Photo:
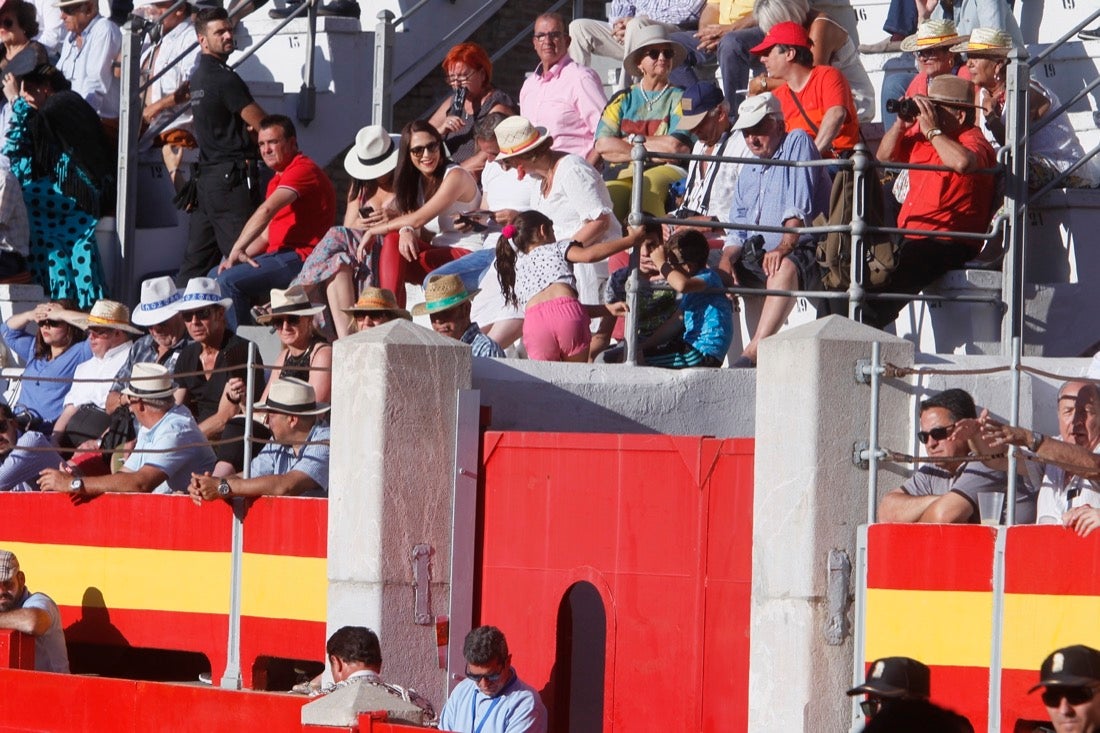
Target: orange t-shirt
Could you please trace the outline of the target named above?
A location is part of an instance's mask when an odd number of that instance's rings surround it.
[[[822,157],[835,157],[835,154],[852,150],[859,141],[859,123],[850,87],[842,73],[831,66],[814,66],[805,87],[796,95],[805,111],[805,117],[794,100],[792,91],[786,83],[774,90],[775,96],[779,99],[786,122],[788,131],[803,128],[813,139],[817,134],[807,121],[806,116],[819,128],[826,110],[839,105],[847,111],[846,117],[833,141],[833,155],[826,153]]]

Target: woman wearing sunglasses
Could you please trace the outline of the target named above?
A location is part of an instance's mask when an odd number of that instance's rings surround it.
[[[596,130],[595,149],[607,162],[621,167],[617,179],[607,184],[613,202],[616,219],[623,220],[629,212],[633,169],[630,164],[631,144],[628,140],[636,134],[645,136],[645,148],[650,154],[690,152],[691,138],[689,133],[675,132],[680,119],[682,90],[669,82],[669,73],[684,60],[686,53],[683,47],[669,40],[663,27],[654,25],[639,30],[633,37],[634,45],[624,57],[624,67],[628,75],[639,79],[635,84],[612,97],[602,115]],[[670,185],[687,174],[682,168],[649,160],[644,175],[643,210],[657,216],[665,216],[665,202]]]
[[[448,159],[440,132],[428,122],[415,119],[403,128],[394,185],[395,191],[394,209],[397,215],[371,227],[359,244],[358,259],[362,261],[367,256],[374,236],[383,237],[378,259],[377,285],[394,292],[399,306],[405,308],[405,283],[421,283],[433,269],[469,253],[470,249],[457,246],[465,241],[478,249],[481,245],[481,234],[460,232],[455,226],[457,216],[478,209],[481,195],[473,175]]]
[[[310,383],[319,402],[329,402],[331,393],[331,372],[326,370],[332,366],[332,346],[313,328],[313,317],[323,310],[323,306],[311,303],[304,289],[300,287],[291,287],[285,290],[271,289],[271,310],[257,319],[263,325],[269,325],[274,329],[282,344],[282,348],[273,366],[273,372],[260,401],[266,401],[270,387],[278,379],[293,377]]]
[[[82,330],[71,324],[65,315],[76,307],[69,301],[51,301],[24,312],[15,314],[0,326],[0,333],[6,345],[22,358],[25,364],[18,400],[15,405],[15,412],[29,411],[32,416],[34,429],[49,433],[54,422],[61,414],[65,397],[71,385],[67,382],[40,382],[34,377],[71,378],[78,364],[91,358],[91,350]],[[37,332],[31,326],[37,324]]]

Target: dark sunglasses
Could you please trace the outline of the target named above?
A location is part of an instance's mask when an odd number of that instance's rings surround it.
[[[500,680],[503,676],[505,672],[505,669],[501,669],[494,673],[476,674],[470,672],[468,666],[465,671],[465,676],[476,684],[484,679],[490,683],[494,683]]]
[[[409,148],[409,151],[411,155],[419,158],[428,153],[436,153],[439,149],[439,142],[432,142],[422,146],[417,146]]]
[[[555,31],[551,32],[534,33],[533,39],[540,42],[545,40],[550,41],[556,41],[561,39],[565,34],[561,31]]]
[[[1092,699],[1096,693],[1094,688],[1085,686],[1081,687],[1056,686],[1054,687],[1048,687],[1042,692],[1041,697],[1045,706],[1050,707],[1058,707],[1063,697],[1069,705],[1073,706],[1082,704]]]
[[[7,29],[10,29],[15,26],[15,21],[11,18],[2,18],[0,21],[0,26],[1,26]]]
[[[39,322],[40,327],[57,328],[66,325],[63,321],[47,319]]]
[[[955,424],[934,428],[929,431],[918,431],[917,435],[918,439],[921,444],[927,444],[929,437],[933,438],[938,441],[945,440],[955,428]]]
[[[300,318],[299,316],[274,316],[270,319],[269,324],[273,329],[278,330],[282,328],[287,324],[297,326]]]
[[[651,48],[646,50],[644,55],[652,60],[657,60],[660,56],[670,60],[675,56],[673,48]]]
[[[864,716],[870,718],[876,715],[881,711],[882,705],[881,700],[875,699],[866,699],[860,703],[860,708]]]
[[[183,313],[184,322],[188,322],[194,320],[208,320],[212,314],[212,309],[209,307],[202,308]]]

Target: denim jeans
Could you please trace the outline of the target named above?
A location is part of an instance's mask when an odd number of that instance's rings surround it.
[[[302,269],[303,261],[295,251],[261,255],[253,258],[258,267],[245,263],[235,265],[219,275],[214,267],[208,276],[217,279],[224,297],[231,297],[234,302],[233,307],[226,311],[227,325],[234,330],[241,324],[247,324],[251,322],[250,309],[253,299],[267,302],[270,297],[270,289],[285,289]]]
[[[428,279],[441,275],[458,275],[462,280],[464,285],[469,292],[479,288],[479,282],[494,260],[495,256],[495,248],[490,247],[480,250],[476,250],[457,259],[439,266],[428,275],[424,282],[425,286]]]

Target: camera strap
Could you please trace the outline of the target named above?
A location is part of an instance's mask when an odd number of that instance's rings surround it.
[[[709,206],[712,191],[717,175],[718,162],[712,161],[703,175],[704,186],[703,195],[698,201],[685,199],[684,204],[703,214],[710,215]],[[700,161],[694,160],[690,163],[685,189],[690,192],[699,175]],[[725,150],[730,138],[730,132],[725,132],[716,145],[713,154],[719,157],[725,155]]]

